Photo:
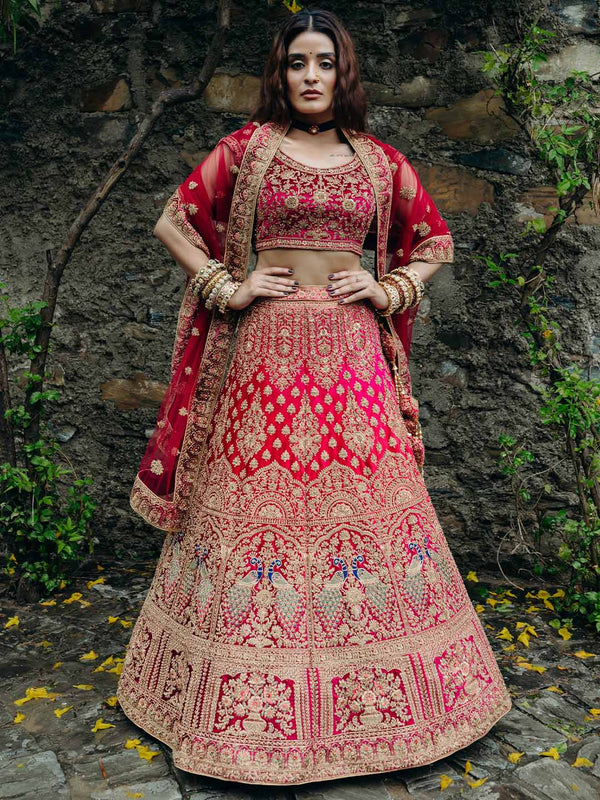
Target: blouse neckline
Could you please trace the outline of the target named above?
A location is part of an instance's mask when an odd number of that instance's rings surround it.
[[[338,166],[322,167],[306,164],[295,159],[278,149],[275,154],[276,159],[290,166],[301,169],[308,172],[323,174],[321,173],[335,174],[353,169],[359,159],[356,150],[352,159],[348,162]]]

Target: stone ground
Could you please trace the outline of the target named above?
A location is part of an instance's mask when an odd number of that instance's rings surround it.
[[[18,606],[4,595],[0,616],[0,797],[26,800],[118,800],[130,798],[156,798],[160,800],[405,800],[463,796],[477,800],[600,800],[600,654],[600,640],[590,631],[572,628],[572,637],[565,640],[549,623],[555,616],[552,597],[535,589],[506,595],[505,588],[467,580],[472,599],[483,620],[514,701],[514,708],[480,741],[431,766],[371,776],[288,787],[265,787],[228,783],[183,772],[173,767],[169,749],[127,720],[114,698],[119,671],[134,621],[149,586],[155,562],[132,566],[108,565],[53,596],[54,604],[33,603]],[[15,704],[35,687],[50,694]],[[135,747],[125,747],[130,739],[138,740]]]

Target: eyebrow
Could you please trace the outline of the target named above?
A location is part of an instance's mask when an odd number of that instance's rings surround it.
[[[305,56],[307,54],[303,53],[292,53],[288,54],[288,59],[297,58],[301,58]],[[325,52],[323,53],[319,53],[318,52],[317,57],[335,57],[335,54],[332,52]]]

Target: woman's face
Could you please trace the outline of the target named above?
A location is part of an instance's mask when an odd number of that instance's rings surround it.
[[[304,31],[293,39],[288,47],[287,66],[287,90],[289,102],[299,118],[317,122],[330,118],[336,81],[336,60],[334,42],[325,34],[313,31]],[[309,89],[321,94],[304,94]]]

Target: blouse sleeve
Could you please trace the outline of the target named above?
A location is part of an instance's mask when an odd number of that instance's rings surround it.
[[[416,170],[405,156],[398,152],[395,162],[397,165],[396,216],[403,229],[402,239],[404,262],[421,261],[433,263],[453,262],[454,257],[452,236],[445,221],[440,214],[434,202],[421,183]]]
[[[214,148],[177,188],[169,198],[163,210],[163,215],[188,241],[211,257],[220,258],[224,250],[225,234],[229,208],[225,207],[228,191],[223,191],[235,178],[236,167],[233,150],[221,139]]]

